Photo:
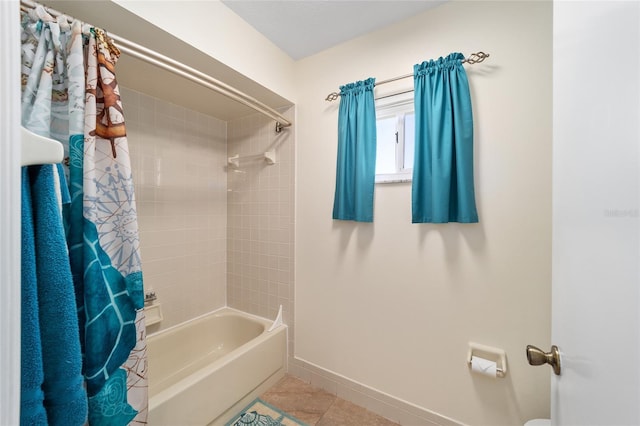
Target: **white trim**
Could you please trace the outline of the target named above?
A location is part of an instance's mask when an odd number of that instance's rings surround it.
[[[407,183],[412,182],[412,172],[400,172],[398,173],[380,174],[376,174],[375,179],[375,184],[399,183]]]
[[[21,151],[19,127],[20,123],[20,49],[19,2],[14,0],[0,2],[0,51],[4,55],[0,65],[0,120],[0,203],[3,207],[0,211],[0,286],[0,368],[2,372],[0,383],[0,425],[19,425],[20,390],[20,284],[21,280],[20,263],[21,214],[20,201],[20,155]]]
[[[381,111],[386,111],[389,109],[396,107],[403,107],[409,104],[413,104],[414,100],[414,95],[413,91],[409,92],[405,92],[394,96],[390,96],[378,99],[375,100],[376,112]]]
[[[350,401],[379,415],[402,425],[419,426],[464,426],[464,424],[455,420],[373,388],[321,367],[298,357],[292,357],[289,362],[288,373],[341,398]]]

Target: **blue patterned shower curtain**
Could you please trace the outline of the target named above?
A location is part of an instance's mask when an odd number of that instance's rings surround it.
[[[24,425],[59,425],[82,426],[87,420],[87,397],[83,382],[81,348],[73,279],[71,273],[60,204],[69,200],[60,168],[48,165],[22,167],[21,334],[21,392],[20,423]],[[64,74],[77,75],[76,65],[82,63],[82,46],[79,26],[54,23],[47,24],[25,17],[22,29],[22,101],[21,116],[22,126],[42,136],[63,140],[68,139],[69,132],[82,131],[82,116],[70,114],[77,94],[82,92],[82,85],[75,79],[65,79]]]
[[[88,420],[90,425],[114,426],[132,424],[146,424],[147,408],[146,340],[143,307],[143,286],[134,189],[122,106],[114,71],[119,52],[102,30],[76,22],[70,26],[63,20],[55,20],[40,7],[35,11],[22,15],[23,103],[23,125],[37,133],[55,138],[64,144],[69,166],[64,172],[69,183],[71,202],[64,206],[65,226],[79,322],[83,372],[88,396]],[[51,74],[53,82],[51,90],[42,90],[40,75]]]

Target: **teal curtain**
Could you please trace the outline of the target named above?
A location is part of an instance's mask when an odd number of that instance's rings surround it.
[[[355,82],[340,87],[340,101],[338,123],[338,147],[335,196],[334,200],[333,219],[366,222],[373,222],[373,210],[375,175],[376,149],[376,127],[375,104],[373,93],[375,78],[369,78],[364,81]]]
[[[473,223],[478,222],[474,190],[473,151],[473,123],[471,102],[467,76],[462,64],[463,54],[453,53],[444,58],[427,61],[414,65],[415,113],[416,120],[415,139],[415,152],[412,189],[412,223],[441,223],[452,222]]]

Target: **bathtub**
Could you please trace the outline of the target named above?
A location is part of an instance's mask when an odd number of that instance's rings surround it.
[[[228,308],[223,308],[214,312],[169,329],[149,335],[147,341],[149,391],[149,413],[148,422],[149,426],[172,425],[215,425],[224,423],[261,393],[284,376],[286,369],[286,326],[282,325],[270,332],[271,321]]]

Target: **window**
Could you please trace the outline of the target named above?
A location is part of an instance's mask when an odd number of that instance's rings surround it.
[[[415,120],[413,98],[413,94],[409,93],[401,98],[396,95],[392,101],[387,98],[376,101],[377,152],[376,157],[376,183],[411,182],[414,154],[414,146]]]

